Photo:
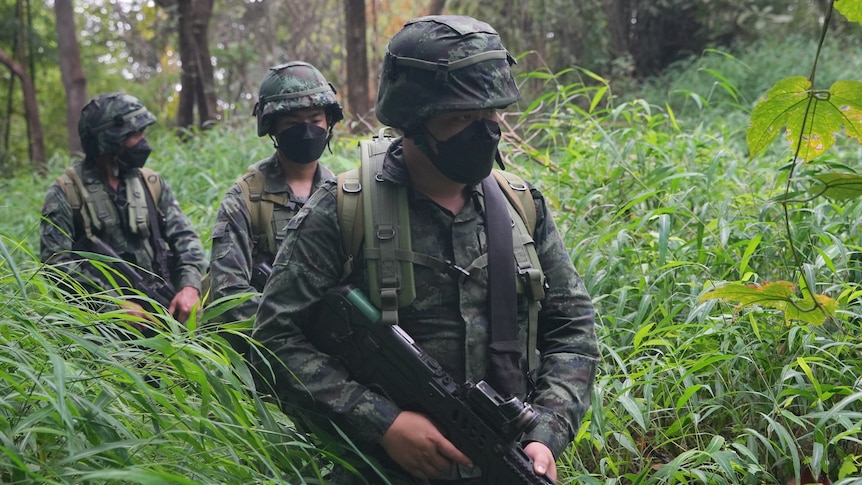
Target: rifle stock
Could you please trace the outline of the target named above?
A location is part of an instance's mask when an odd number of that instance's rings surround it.
[[[168,281],[151,274],[140,271],[126,261],[110,246],[95,235],[90,238],[83,238],[73,246],[73,250],[89,252],[103,255],[113,259],[106,261],[108,266],[125,278],[134,289],[155,301],[164,308],[168,308],[176,292],[172,284]],[[156,310],[150,301],[139,299],[135,301],[151,314]]]
[[[531,406],[516,398],[505,399],[484,381],[457,384],[440,364],[416,345],[410,336],[399,327],[381,324],[379,311],[359,290],[348,285],[335,288],[327,292],[320,304],[317,319],[307,332],[307,337],[317,348],[342,360],[355,380],[387,396],[404,409],[422,412],[431,417],[447,438],[482,470],[482,481],[487,484],[507,484],[547,485],[556,483],[548,477],[534,474],[532,461],[517,440],[535,426],[537,415]]]

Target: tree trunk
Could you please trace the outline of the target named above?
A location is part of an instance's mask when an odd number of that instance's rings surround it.
[[[609,40],[609,50],[612,57],[617,58],[623,57],[629,53],[629,41],[632,25],[632,16],[630,0],[609,0],[604,4],[604,8],[607,19],[607,28]]]
[[[212,128],[219,118],[217,99],[214,81],[214,74],[208,42],[208,29],[213,10],[214,0],[195,0],[193,6],[194,20],[192,28],[198,59],[197,65],[200,70],[198,77],[199,82],[196,91],[198,110],[201,129],[207,129]]]
[[[193,0],[179,0],[177,9],[178,17],[179,50],[181,65],[181,85],[176,122],[177,126],[181,128],[191,128],[194,123],[195,90],[199,70],[197,65],[198,59],[194,45],[194,36],[192,30],[192,4]]]
[[[344,8],[346,31],[345,41],[346,45],[347,93],[347,109],[360,121],[360,125],[364,124],[370,126],[375,124],[373,120],[368,119],[371,115],[371,101],[368,85],[369,78],[367,56],[365,4],[365,0],[344,0]]]
[[[35,90],[32,80],[26,71],[23,65],[16,62],[7,54],[0,49],[0,64],[4,65],[16,76],[21,80],[23,93],[25,117],[28,124],[30,136],[30,153],[31,159],[37,173],[44,175],[46,171],[46,163],[42,129],[38,109]]]
[[[60,64],[61,76],[66,95],[66,122],[69,139],[69,150],[71,155],[82,155],[82,147],[77,126],[81,111],[87,102],[87,93],[86,78],[83,72],[74,19],[72,0],[55,0],[54,2],[60,58]]]
[[[176,123],[178,127],[187,128],[194,126],[194,110],[197,105],[201,128],[209,128],[218,117],[212,65],[209,53],[207,34],[214,0],[179,0],[177,5],[178,17],[179,47],[181,65],[181,90]]]
[[[441,15],[444,8],[447,0],[430,0],[427,15]]]

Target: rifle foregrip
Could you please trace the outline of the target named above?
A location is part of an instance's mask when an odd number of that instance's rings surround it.
[[[496,479],[492,470],[491,475],[487,480],[488,483],[506,483],[506,477],[513,476],[518,478],[521,483],[529,485],[556,485],[556,482],[545,475],[536,475],[533,470],[533,463],[531,459],[518,444],[514,444],[502,457],[503,464],[509,471],[508,475],[502,475]]]

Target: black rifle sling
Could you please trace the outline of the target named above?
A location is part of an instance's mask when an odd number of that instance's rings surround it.
[[[150,240],[155,264],[154,268],[159,275],[167,282],[171,282],[171,274],[167,256],[164,246],[164,239],[162,238],[161,229],[162,220],[157,211],[157,203],[151,194],[144,174],[139,171],[138,172],[144,183],[144,192],[147,203],[148,217],[150,225]]]
[[[517,299],[515,283],[515,267],[512,230],[512,222],[506,201],[498,183],[493,176],[487,176],[482,183],[484,194],[488,251],[488,282],[490,325],[490,366],[488,380],[494,389],[504,396],[521,396],[526,390],[525,377],[518,366],[523,351],[518,339],[517,312]]]

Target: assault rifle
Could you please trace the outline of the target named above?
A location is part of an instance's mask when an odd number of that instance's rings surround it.
[[[515,397],[505,399],[484,381],[457,384],[437,361],[419,348],[408,334],[397,325],[387,325],[380,322],[380,311],[357,289],[348,285],[333,288],[324,295],[316,321],[306,336],[317,348],[342,360],[355,380],[389,397],[402,408],[424,413],[431,417],[447,438],[482,470],[482,479],[484,484],[499,484],[554,485],[554,480],[534,473],[532,461],[517,440],[535,427],[538,415],[530,405]]]
[[[168,280],[138,269],[126,261],[110,246],[96,236],[83,238],[74,244],[72,250],[100,254],[109,258],[104,261],[107,266],[127,280],[130,286],[167,309],[177,292]],[[136,303],[140,304],[144,310],[151,313],[155,312],[155,308],[150,301],[143,299],[135,299]],[[130,292],[123,292],[131,297],[136,295]],[[118,288],[121,292],[124,288]]]

